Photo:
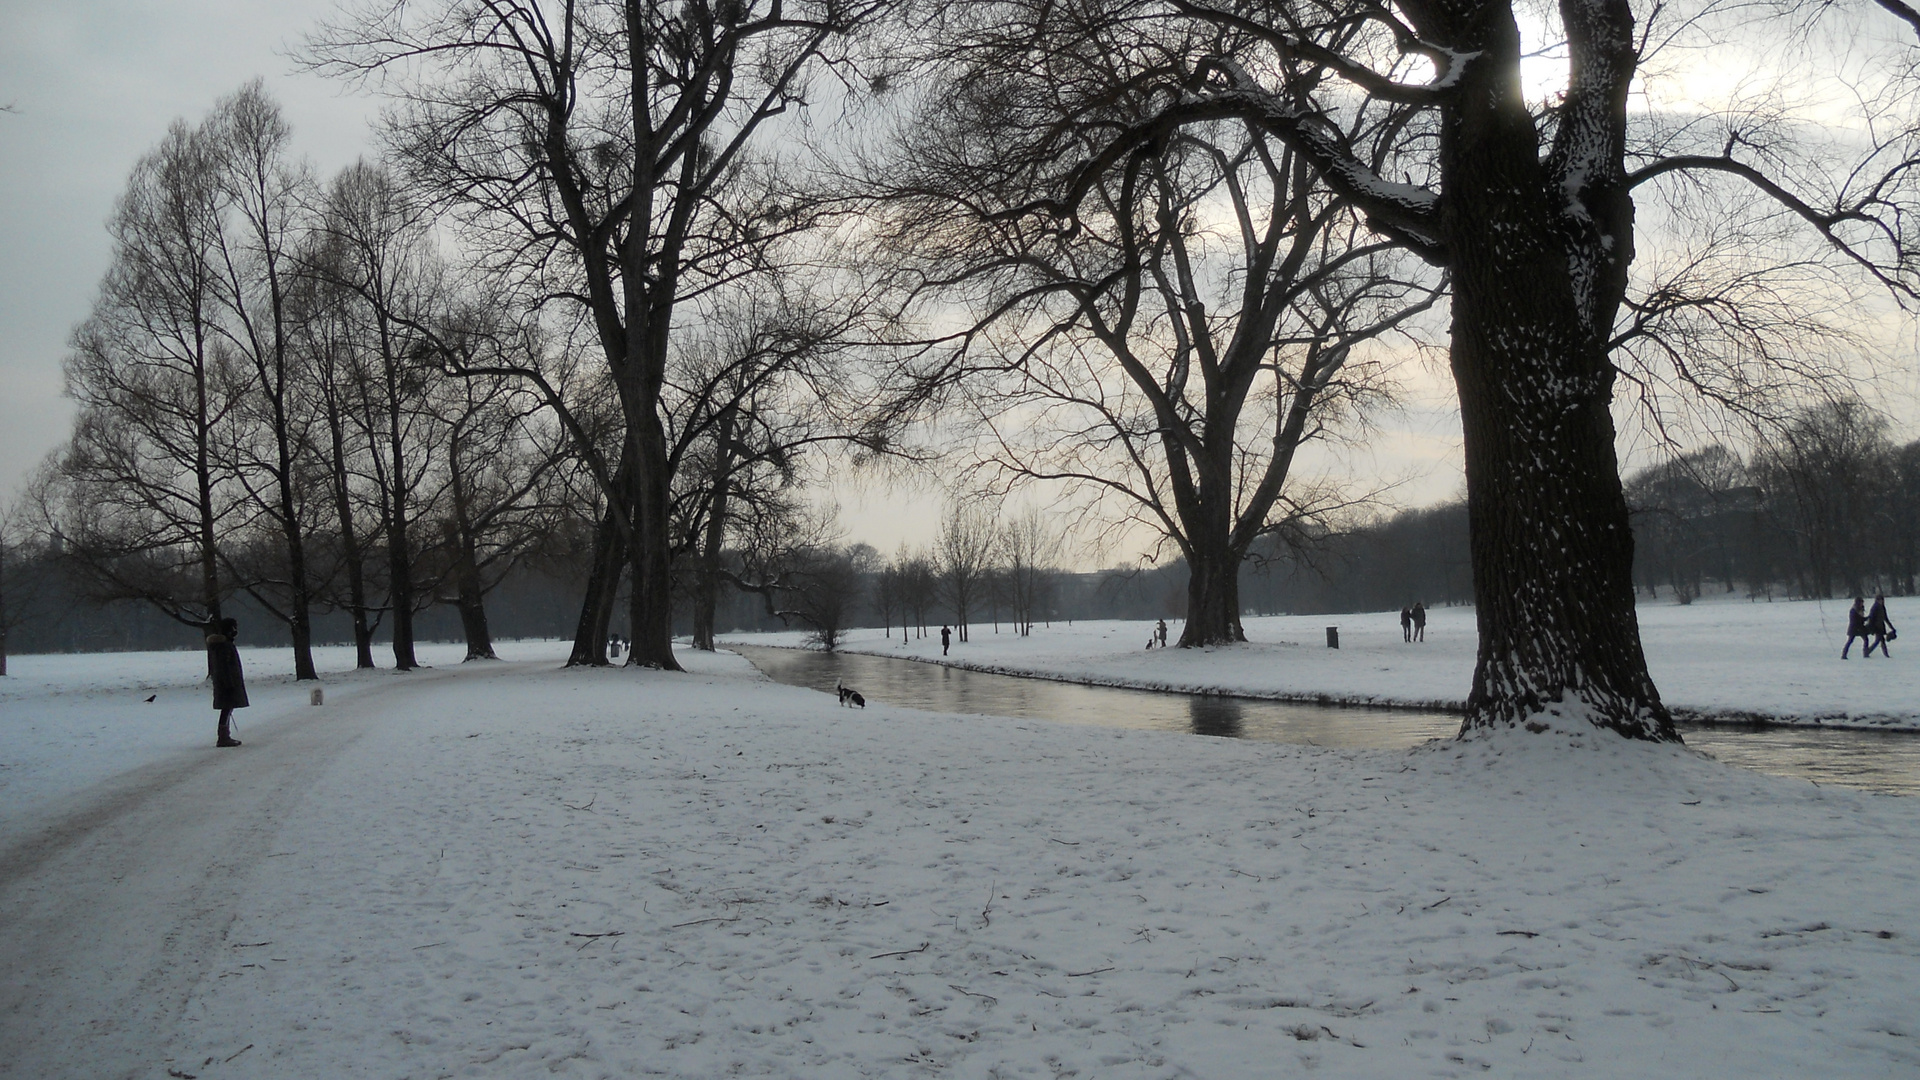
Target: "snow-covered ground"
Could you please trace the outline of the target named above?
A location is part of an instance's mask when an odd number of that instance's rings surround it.
[[[854,630],[842,649],[936,661],[974,669],[1131,687],[1357,704],[1460,708],[1470,687],[1477,636],[1472,608],[1430,609],[1425,643],[1404,643],[1396,612],[1246,619],[1247,645],[1211,650],[1145,650],[1152,623],[1099,621],[1039,628],[1027,639],[977,623],[943,660],[937,634],[903,642],[897,630],[889,639],[877,630]],[[1687,606],[1652,600],[1639,606],[1640,627],[1650,668],[1665,702],[1688,720],[1752,719],[1866,728],[1920,730],[1919,642],[1892,642],[1893,659],[1863,659],[1857,641],[1848,660],[1840,659],[1850,602],[1754,602],[1734,597],[1708,597]],[[1920,601],[1895,597],[1887,602],[1896,627],[1920,615]],[[806,635],[789,633],[728,636],[743,643],[799,645]],[[1325,647],[1327,626],[1339,627],[1340,649]],[[1177,640],[1179,625],[1174,622],[1168,639]]]
[[[736,657],[683,654],[693,673],[557,670],[560,645],[503,647],[517,662],[328,678],[323,709],[249,653],[254,698],[238,750],[214,752],[194,655],[15,659],[0,705],[0,1075],[27,1077],[1195,1076],[1886,1077],[1920,1074],[1920,801],[1817,787],[1729,768],[1677,747],[1511,735],[1404,750],[1341,750],[872,708],[842,710],[827,696],[768,683]],[[1338,664],[1391,657],[1398,638],[1346,618]],[[1265,655],[1322,657],[1296,622]],[[1428,628],[1435,655],[1458,628],[1443,611]]]

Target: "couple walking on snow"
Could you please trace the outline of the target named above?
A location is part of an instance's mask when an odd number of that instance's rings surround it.
[[[1426,609],[1423,601],[1418,601],[1410,608],[1403,607],[1400,614],[1400,621],[1403,631],[1403,642],[1424,642],[1424,630],[1426,623]]]
[[[1856,638],[1864,643],[1863,656],[1871,656],[1877,647],[1885,659],[1891,657],[1886,643],[1897,638],[1897,630],[1891,622],[1887,612],[1884,595],[1876,595],[1870,610],[1866,608],[1864,598],[1856,595],[1848,617],[1848,636],[1842,652],[1842,659],[1848,659],[1848,652]]]

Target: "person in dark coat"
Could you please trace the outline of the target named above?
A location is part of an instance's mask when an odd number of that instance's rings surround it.
[[[951,639],[951,632],[949,626],[943,625],[940,631],[943,655],[947,655]]]
[[[1848,634],[1846,642],[1843,646],[1842,659],[1848,659],[1848,652],[1856,637],[1864,643],[1870,642],[1864,597],[1856,596],[1848,615]]]
[[[1412,642],[1412,616],[1410,607],[1402,606],[1399,619],[1403,632],[1403,642]]]
[[[1886,607],[1884,595],[1877,595],[1866,616],[1866,628],[1871,637],[1862,655],[1870,656],[1877,647],[1884,658],[1890,658],[1887,642],[1897,636],[1897,632],[1890,620]]]
[[[215,624],[205,640],[208,648],[209,672],[212,682],[213,709],[219,710],[216,747],[238,747],[242,743],[230,735],[234,709],[249,707],[242,666],[235,642],[237,635],[237,620],[226,618]]]
[[[1417,601],[1410,612],[1413,625],[1413,641],[1424,642],[1424,630],[1426,623],[1426,609],[1423,601]]]

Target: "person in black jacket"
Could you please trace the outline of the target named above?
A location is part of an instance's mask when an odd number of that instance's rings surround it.
[[[1842,658],[1847,659],[1852,643],[1856,638],[1865,643],[1870,642],[1864,598],[1856,595],[1848,615],[1848,635],[1842,651]]]
[[[1897,632],[1890,620],[1886,607],[1884,595],[1877,595],[1867,614],[1866,625],[1867,632],[1871,636],[1862,655],[1870,656],[1877,647],[1884,658],[1891,658],[1887,646],[1888,641],[1897,637]]]
[[[216,747],[238,747],[242,743],[230,735],[234,709],[249,707],[241,662],[235,643],[238,622],[230,617],[218,621],[206,637],[210,677],[212,681],[213,708],[219,711]]]

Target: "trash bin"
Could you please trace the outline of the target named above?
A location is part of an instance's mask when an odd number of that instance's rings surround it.
[[[1328,648],[1336,649],[1340,648],[1339,637],[1339,628],[1336,626],[1328,626],[1326,629],[1326,643]]]

